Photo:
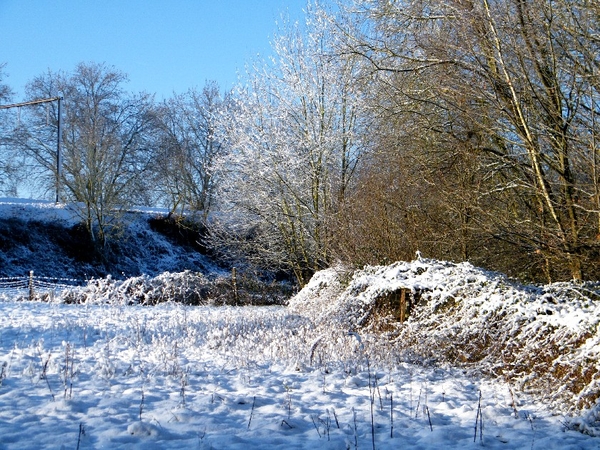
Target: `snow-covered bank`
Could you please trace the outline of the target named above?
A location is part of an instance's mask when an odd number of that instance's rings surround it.
[[[486,381],[452,369],[419,367],[401,362],[401,354],[373,334],[349,334],[341,328],[318,325],[281,307],[214,308],[163,304],[157,307],[53,304],[30,302],[2,302],[0,333],[0,449],[77,448],[212,448],[216,449],[289,448],[374,448],[457,449],[472,448],[597,449],[599,440],[565,428],[565,417],[555,416],[539,404],[500,381]]]
[[[110,243],[110,251],[102,258],[98,257],[72,205],[50,202],[20,199],[0,198],[0,277],[23,277],[31,271],[40,276],[77,278],[83,282],[87,279],[112,275],[113,279],[142,275],[156,276],[166,271],[177,272],[191,270],[207,274],[218,271],[215,262],[191,246],[178,243],[152,225],[153,221],[166,217],[167,211],[159,209],[138,208],[125,214],[119,236]]]
[[[600,319],[600,284],[561,283],[539,287],[518,285],[500,274],[488,272],[466,263],[459,264],[429,260],[418,260],[379,267],[369,267],[351,274],[334,268],[316,274],[306,288],[290,301],[290,309],[319,323],[331,322],[364,332],[384,329],[398,351],[403,350],[406,356],[431,363],[465,367],[508,382],[517,389],[532,393],[555,410],[575,414],[582,409],[593,407],[595,430],[589,432],[600,433],[600,410],[597,401],[600,396],[600,336],[597,329]],[[391,294],[407,291],[408,319],[403,323],[397,322],[386,302]]]

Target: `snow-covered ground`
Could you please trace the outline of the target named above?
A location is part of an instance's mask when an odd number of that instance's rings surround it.
[[[537,402],[502,383],[472,377],[462,371],[439,367],[423,367],[403,363],[400,354],[375,335],[350,333],[332,326],[320,326],[284,307],[189,307],[168,303],[153,307],[90,304],[75,305],[6,301],[0,303],[0,449],[79,448],[212,448],[216,449],[289,448],[368,448],[461,449],[468,448],[599,449],[600,440],[564,427],[570,419],[551,413]]]
[[[600,449],[600,419],[600,336],[600,285],[566,283],[541,287],[518,285],[501,276],[465,264],[420,260],[348,273],[335,268],[321,272],[285,307],[244,307],[186,306],[172,302],[151,306],[140,305],[185,296],[203,283],[194,272],[148,276],[179,258],[163,238],[150,234],[147,224],[132,224],[132,230],[159,249],[160,261],[142,254],[144,276],[125,280],[97,279],[80,288],[54,293],[51,303],[19,301],[29,293],[0,292],[0,450],[54,448],[76,449],[161,448],[249,449],[253,448],[410,449],[470,448],[527,449]],[[0,198],[0,218],[75,224],[77,220],[65,205]],[[411,310],[407,321],[399,324],[384,307],[401,289],[410,294]],[[29,265],[17,266],[13,260],[10,269],[20,274],[32,269]],[[42,265],[64,277],[60,264]],[[31,257],[23,256],[24,264],[31,264]]]

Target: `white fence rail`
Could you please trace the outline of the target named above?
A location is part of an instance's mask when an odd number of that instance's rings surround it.
[[[59,292],[67,289],[71,289],[75,287],[84,285],[85,281],[76,279],[52,277],[45,277],[35,276],[31,270],[28,276],[18,277],[8,277],[0,278],[0,294],[11,295],[28,295],[29,299],[33,299],[37,293]]]

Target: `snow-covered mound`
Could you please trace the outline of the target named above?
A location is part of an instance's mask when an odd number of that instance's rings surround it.
[[[543,286],[527,286],[516,283],[499,274],[476,268],[467,263],[456,264],[431,260],[417,260],[412,262],[401,262],[386,266],[368,267],[350,276],[341,269],[330,269],[317,273],[306,287],[290,300],[291,311],[308,316],[319,322],[331,322],[364,332],[387,331],[395,345],[405,349],[407,355],[438,364],[462,365],[502,379],[523,390],[533,393],[557,410],[573,412],[596,405],[600,394],[600,338],[598,332],[600,317],[600,284],[559,283]],[[399,321],[390,299],[399,297],[403,290],[405,294],[407,319],[403,322]],[[598,427],[600,423],[597,409],[589,413],[596,414]]]
[[[315,274],[306,287],[290,300],[290,308],[296,312],[309,314],[318,321],[333,321],[344,323],[350,328],[369,326],[369,319],[375,312],[379,313],[380,300],[402,290],[408,291],[413,303],[428,303],[436,310],[447,307],[458,295],[462,298],[488,296],[495,292],[500,285],[512,290],[511,297],[516,301],[522,300],[530,288],[520,287],[508,281],[505,276],[476,268],[468,263],[457,264],[446,262],[420,259],[412,262],[398,262],[388,266],[369,266],[352,274],[342,267],[336,267],[324,270]],[[382,325],[380,320],[377,325]]]

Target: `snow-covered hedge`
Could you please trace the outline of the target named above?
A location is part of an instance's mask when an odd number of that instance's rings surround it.
[[[598,333],[600,318],[600,284],[559,283],[543,286],[520,285],[499,274],[476,268],[467,263],[456,264],[431,260],[418,260],[411,262],[400,262],[387,266],[367,267],[349,276],[341,269],[330,269],[317,273],[306,287],[290,300],[289,307],[295,312],[308,316],[320,323],[329,321],[365,334],[385,329],[397,347],[403,347],[408,355],[437,364],[449,364],[469,367],[485,374],[502,378],[517,388],[536,394],[556,409],[570,413],[594,406],[600,396],[600,337]],[[410,293],[414,303],[407,321],[400,323],[387,310],[380,311],[380,300],[402,289]]]
[[[64,291],[54,296],[53,301],[65,303],[100,303],[129,305],[133,304],[154,305],[165,302],[175,302],[190,305],[250,305],[281,304],[289,299],[290,291],[289,285],[263,282],[243,276],[239,276],[234,284],[230,276],[222,276],[210,279],[202,274],[189,271],[176,273],[165,272],[155,277],[144,275],[123,280],[116,280],[110,277],[90,280],[85,286]],[[50,296],[41,293],[40,300],[46,300]]]

